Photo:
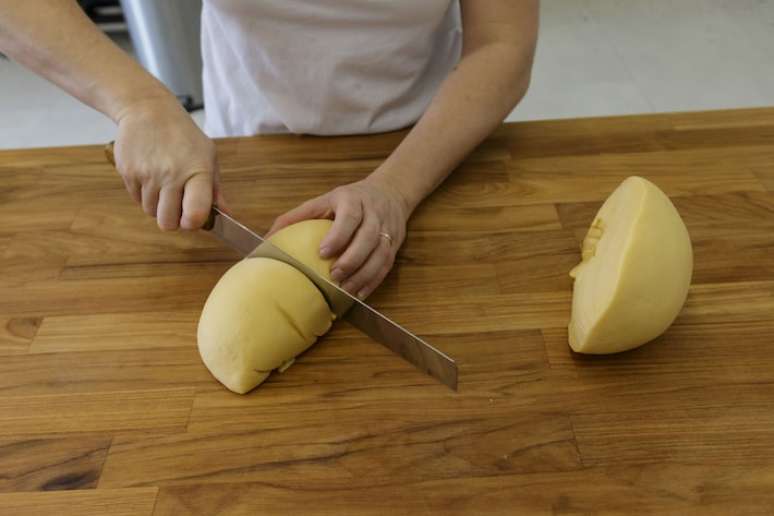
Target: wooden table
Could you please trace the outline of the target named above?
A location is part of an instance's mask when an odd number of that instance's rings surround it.
[[[774,109],[506,124],[478,150],[415,215],[396,269],[370,301],[459,360],[460,392],[453,393],[342,323],[291,367],[245,397],[226,392],[200,363],[194,332],[202,304],[215,282],[238,257],[207,234],[164,234],[131,202],[97,146],[0,152],[0,514],[90,515],[417,514],[433,515],[621,512],[671,514],[771,514],[774,510]],[[665,336],[637,350],[616,356],[586,357],[570,354],[566,332],[571,296],[570,268],[579,260],[579,241],[600,203],[627,175],[649,177],[672,197],[690,229],[695,249],[695,279],[683,313]],[[238,215],[255,228],[267,228],[274,215],[332,187],[366,176],[403,137],[395,133],[370,137],[268,137],[219,141],[225,192]]]

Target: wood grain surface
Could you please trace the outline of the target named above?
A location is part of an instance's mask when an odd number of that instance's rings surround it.
[[[459,360],[460,392],[452,393],[342,322],[291,367],[245,397],[226,392],[201,364],[196,347],[196,326],[201,307],[215,282],[239,257],[205,233],[162,233],[131,201],[98,147],[0,151],[0,514],[156,515],[611,514],[774,514],[774,108],[508,124],[493,134],[415,214],[395,268],[370,302]],[[634,174],[648,177],[669,194],[688,225],[695,249],[695,278],[684,310],[668,333],[644,347],[615,356],[585,357],[569,352],[566,329],[573,286],[567,272],[580,258],[579,243],[601,201],[625,178]],[[309,198],[369,174],[405,135],[400,133],[334,138],[283,136],[225,139],[218,142],[224,190],[237,217],[258,230],[268,228],[274,216]]]

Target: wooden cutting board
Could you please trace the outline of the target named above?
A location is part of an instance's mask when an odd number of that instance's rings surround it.
[[[213,380],[198,358],[195,335],[199,312],[212,286],[238,257],[206,234],[162,233],[130,200],[97,146],[0,152],[0,514],[121,515],[384,514],[498,514],[611,512],[693,514],[773,513],[774,509],[774,108],[506,124],[484,143],[415,214],[397,266],[370,302],[459,360],[460,391],[454,394],[342,323],[288,369],[245,397],[230,393]],[[626,176],[647,176],[671,196],[689,227],[695,250],[695,281],[682,314],[665,336],[637,350],[616,356],[584,357],[570,354],[566,332],[571,296],[570,268],[579,261],[579,242],[600,203]],[[218,141],[225,192],[236,215],[256,229],[266,229],[274,216],[315,195],[368,175],[401,140],[403,132],[369,137],[324,138],[281,136]]]

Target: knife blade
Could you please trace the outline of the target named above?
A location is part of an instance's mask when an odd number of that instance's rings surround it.
[[[458,374],[456,363],[453,359],[356,297],[350,294],[309,267],[292,257],[215,206],[213,206],[208,219],[203,228],[210,231],[221,240],[238,251],[244,256],[273,258],[288,264],[302,272],[318,287],[336,316],[344,319],[370,337],[400,356],[420,370],[456,391]]]
[[[294,267],[303,273],[318,287],[336,316],[344,319],[367,335],[403,358],[421,371],[435,378],[456,392],[458,374],[456,362],[450,357],[357,298],[286,253],[213,205],[203,229],[211,231],[218,238],[245,256],[261,256],[276,259]],[[106,157],[111,164],[115,166],[113,142],[109,142],[104,149]]]

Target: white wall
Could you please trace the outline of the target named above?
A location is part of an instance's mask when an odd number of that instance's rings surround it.
[[[542,0],[541,33],[531,89],[521,105],[508,120],[521,120],[774,105],[774,0]],[[110,121],[10,61],[0,60],[0,148],[101,143],[113,138],[115,129]]]

